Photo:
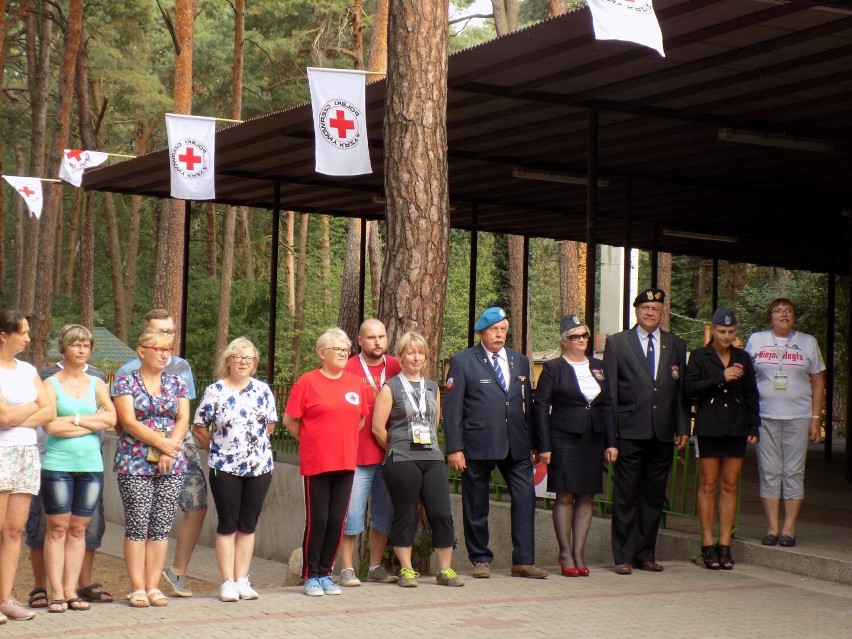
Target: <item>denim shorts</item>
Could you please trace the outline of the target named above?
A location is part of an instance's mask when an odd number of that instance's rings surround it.
[[[91,517],[96,509],[101,496],[103,484],[103,472],[73,472],[42,469],[41,474],[41,494],[45,515],[57,515],[70,513],[78,517]]]
[[[29,548],[43,550],[46,528],[46,521],[41,496],[36,494],[31,500],[29,515],[25,529],[26,538],[25,543]],[[86,550],[96,550],[100,548],[105,531],[105,520],[103,506],[103,499],[101,498],[91,520],[86,528],[85,537]]]
[[[393,512],[389,494],[383,478],[382,464],[356,466],[349,506],[344,527],[344,534],[351,536],[360,534],[365,529],[365,517],[368,497],[371,497],[371,527],[382,532],[389,533],[391,529],[393,520]]]

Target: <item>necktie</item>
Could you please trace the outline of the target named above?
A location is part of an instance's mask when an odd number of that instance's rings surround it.
[[[646,354],[646,364],[652,378],[655,379],[655,359],[654,338],[654,334],[648,334],[648,344]]]
[[[492,362],[498,382],[499,382],[504,392],[508,392],[507,384],[503,375],[502,369],[499,362],[499,358],[497,353],[494,353],[492,357]]]

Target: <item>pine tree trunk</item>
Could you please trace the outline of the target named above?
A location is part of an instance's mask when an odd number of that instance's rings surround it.
[[[571,313],[582,315],[581,311],[585,300],[580,297],[580,281],[578,260],[579,256],[578,242],[565,240],[559,242],[560,295],[560,301],[561,317]]]
[[[361,320],[358,313],[359,307],[359,279],[361,218],[349,218],[348,224],[347,243],[344,257],[339,311],[338,316],[338,326],[345,331],[355,344]]]
[[[672,269],[672,254],[665,252],[659,252],[657,266],[657,286],[667,292],[664,305],[661,323],[661,328],[667,331],[671,330],[671,291]]]
[[[524,327],[527,323],[526,310],[523,303],[523,249],[524,241],[522,236],[516,235],[507,235],[510,289],[510,308],[511,340],[513,348],[528,355],[527,346],[523,341]]]
[[[253,254],[251,246],[251,231],[247,211],[247,207],[239,207],[237,220],[238,224],[237,241],[239,242],[238,251],[239,258],[236,264],[238,272],[242,277],[254,281],[255,275]]]
[[[40,221],[41,226],[38,247],[39,267],[36,274],[36,287],[32,312],[32,364],[40,369],[45,363],[48,344],[53,296],[54,271],[56,260],[55,252],[57,228],[62,218],[62,185],[52,184],[46,190],[45,204]],[[53,175],[57,175],[63,154],[68,142],[76,65],[81,40],[83,21],[83,0],[69,0],[65,29],[65,47],[59,74],[59,86],[49,167]]]
[[[437,379],[443,332],[443,319],[446,297],[449,232],[446,114],[447,90],[447,41],[448,17],[445,3],[398,0],[390,6],[388,36],[388,77],[384,118],[385,167],[385,190],[387,199],[386,256],[382,272],[383,287],[379,305],[379,315],[387,325],[389,343],[395,343],[407,330],[418,330],[430,346],[427,375]]]
[[[108,256],[110,264],[111,279],[113,296],[116,301],[114,305],[115,313],[115,331],[117,336],[124,341],[128,341],[128,322],[125,303],[122,297],[124,287],[122,281],[121,274],[122,270],[121,253],[118,224],[113,201],[113,194],[104,192],[103,197],[103,211],[107,229],[108,247]]]
[[[91,330],[94,322],[94,283],[94,233],[93,192],[85,192],[82,220],[82,228],[80,252],[79,287],[79,297],[80,323]]]
[[[321,279],[323,287],[323,298],[325,306],[328,307],[332,304],[330,287],[331,273],[330,243],[329,230],[329,219],[327,215],[320,215],[321,225],[321,242],[320,246],[321,254]]]
[[[6,288],[6,260],[5,223],[6,217],[5,213],[6,209],[6,188],[0,189],[0,221],[0,237],[4,241],[0,241],[0,295],[5,294]],[[0,174],[5,174],[5,164],[0,159]],[[5,145],[0,141],[0,154],[5,150]],[[2,67],[0,67],[0,82],[2,82]]]
[[[215,278],[217,273],[217,228],[216,205],[214,202],[208,202],[205,208],[206,214],[206,225],[205,229],[206,233],[205,239],[206,249],[206,266],[207,276],[211,278]]]
[[[295,298],[295,262],[294,258],[295,250],[295,213],[292,211],[286,211],[285,236],[286,247],[285,258],[285,263],[286,281],[288,294],[287,301],[287,310],[290,316],[294,318],[296,305]]]
[[[26,220],[25,213],[24,202],[22,198],[16,198],[15,207],[15,234],[14,238],[15,256],[15,273],[23,274],[25,237],[24,237]],[[23,308],[22,297],[23,277],[14,277],[14,306],[18,308]],[[16,171],[16,175],[23,175],[25,164],[23,153],[19,146],[15,145]]]
[[[64,281],[62,291],[66,296],[72,295],[74,287],[74,278],[76,271],[76,264],[78,253],[78,246],[81,216],[84,200],[82,188],[77,190],[68,223],[69,236],[68,239],[68,250],[65,257]]]
[[[371,37],[368,67],[370,71],[385,73],[387,69],[387,44],[388,26],[389,0],[376,0],[373,16],[372,37]]]
[[[368,221],[367,244],[369,260],[370,277],[372,301],[372,316],[378,316],[378,305],[381,293],[381,280],[382,260],[381,245],[377,221]]]
[[[307,244],[310,216],[309,214],[300,214],[299,247],[297,258],[297,270],[295,280],[295,304],[293,350],[294,363],[293,368],[294,375],[298,375],[301,368],[301,358],[302,334],[304,330],[304,306],[305,276],[307,257]]]
[[[557,16],[563,14],[565,11],[564,0],[549,0],[550,8],[550,12],[551,16]]]
[[[125,301],[129,316],[132,316],[135,299],[136,272],[143,200],[141,195],[133,195],[131,199],[131,206],[126,254]],[[134,145],[135,152],[139,156],[144,155],[147,151],[155,125],[154,121],[146,121],[141,112],[137,114],[135,126]]]

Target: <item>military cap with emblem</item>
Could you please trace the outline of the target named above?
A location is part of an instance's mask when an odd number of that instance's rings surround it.
[[[575,328],[583,326],[582,322],[576,314],[570,314],[565,316],[564,316],[560,322],[560,335],[566,332]]]
[[[507,319],[506,313],[501,307],[492,307],[485,309],[474,326],[474,331],[481,331],[492,325]]]
[[[633,306],[637,307],[644,303],[655,302],[664,303],[665,301],[666,294],[664,290],[657,288],[649,288],[640,292],[634,300]]]
[[[711,320],[712,324],[723,326],[736,326],[737,324],[736,316],[732,308],[720,307],[714,313]]]

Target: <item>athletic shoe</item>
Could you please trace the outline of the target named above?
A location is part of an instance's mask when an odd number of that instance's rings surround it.
[[[464,579],[455,572],[452,568],[450,568],[439,571],[436,576],[436,580],[438,585],[457,587],[464,585]]]
[[[306,580],[304,586],[304,591],[307,596],[313,597],[317,597],[324,596],[325,594],[324,590],[320,583],[320,579],[315,577]]]
[[[418,585],[417,579],[421,575],[412,569],[402,568],[399,575],[398,581],[399,587],[417,587]]]
[[[361,581],[359,580],[353,568],[346,568],[341,570],[340,574],[339,585],[346,587],[357,587],[361,585]]]
[[[219,590],[219,597],[221,602],[237,602],[240,598],[240,594],[238,590],[237,585],[233,580],[229,579],[222,583]]]
[[[474,562],[472,577],[482,579],[491,577],[490,565],[488,562]]]
[[[388,572],[383,566],[380,565],[368,572],[368,579],[370,582],[387,583],[395,583],[398,581],[398,577]]]
[[[33,611],[25,607],[13,598],[7,599],[7,601],[0,603],[0,614],[13,621],[23,621],[33,619],[36,615]]]
[[[240,599],[249,600],[254,600],[258,598],[258,594],[252,587],[247,576],[237,580],[235,584]]]
[[[340,595],[342,592],[340,588],[335,584],[330,576],[324,576],[319,579],[319,583],[322,590],[326,595]]]
[[[176,575],[171,567],[169,567],[163,571],[163,575],[171,587],[175,595],[179,597],[192,597],[193,595],[192,591],[186,585],[186,575]]]

